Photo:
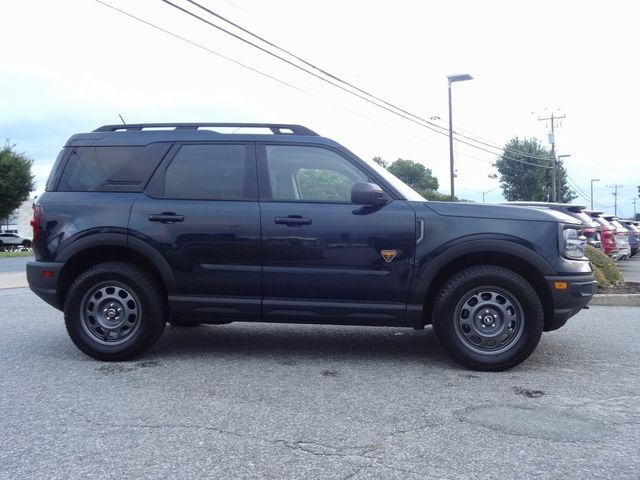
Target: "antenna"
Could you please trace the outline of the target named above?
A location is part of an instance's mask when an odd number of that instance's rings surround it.
[[[126,123],[121,114],[118,114],[119,117],[123,124],[126,125]]]

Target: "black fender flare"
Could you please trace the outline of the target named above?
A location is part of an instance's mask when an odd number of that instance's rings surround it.
[[[104,247],[119,247],[131,250],[145,257],[157,269],[168,292],[175,291],[176,285],[176,281],[172,271],[167,261],[160,253],[147,243],[122,231],[122,232],[95,233],[90,235],[86,235],[74,240],[63,249],[60,255],[56,258],[56,262],[64,263],[76,255],[91,248]]]
[[[425,295],[429,290],[436,275],[447,265],[458,258],[473,253],[495,253],[506,254],[516,257],[533,266],[543,275],[552,275],[556,273],[552,265],[539,254],[532,249],[517,243],[516,239],[508,240],[504,238],[489,238],[469,240],[447,247],[437,253],[434,259],[422,266],[422,262],[418,260],[419,270],[416,276],[416,280],[409,296],[409,304],[422,306],[425,300]]]

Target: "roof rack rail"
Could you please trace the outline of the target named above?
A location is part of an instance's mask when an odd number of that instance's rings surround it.
[[[263,128],[271,130],[272,134],[277,135],[281,134],[298,135],[319,136],[315,132],[301,125],[287,124],[250,123],[145,123],[141,124],[125,124],[105,125],[98,128],[93,132],[141,131],[147,129],[162,129],[185,130],[197,130],[201,128],[220,127],[243,128]]]

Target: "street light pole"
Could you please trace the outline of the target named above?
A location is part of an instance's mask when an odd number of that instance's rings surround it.
[[[450,200],[453,202],[455,198],[454,181],[454,165],[453,142],[453,133],[452,110],[452,100],[451,87],[452,83],[460,81],[473,80],[472,76],[468,74],[459,74],[455,75],[447,75],[448,83],[448,102],[449,124],[449,139],[450,173]]]
[[[591,185],[590,196],[591,200],[590,205],[592,211],[593,209],[593,182],[596,181],[600,181],[600,179],[591,179]]]

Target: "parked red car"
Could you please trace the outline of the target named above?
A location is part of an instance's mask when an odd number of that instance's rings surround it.
[[[600,235],[603,251],[612,258],[617,261],[622,256],[616,243],[616,227],[602,217],[603,212],[584,210],[599,226]]]
[[[624,226],[620,222],[618,218],[614,215],[604,215],[602,216],[616,228],[616,234],[615,236],[616,244],[619,250],[621,258],[628,258],[631,256],[631,252],[629,238],[629,230]]]

